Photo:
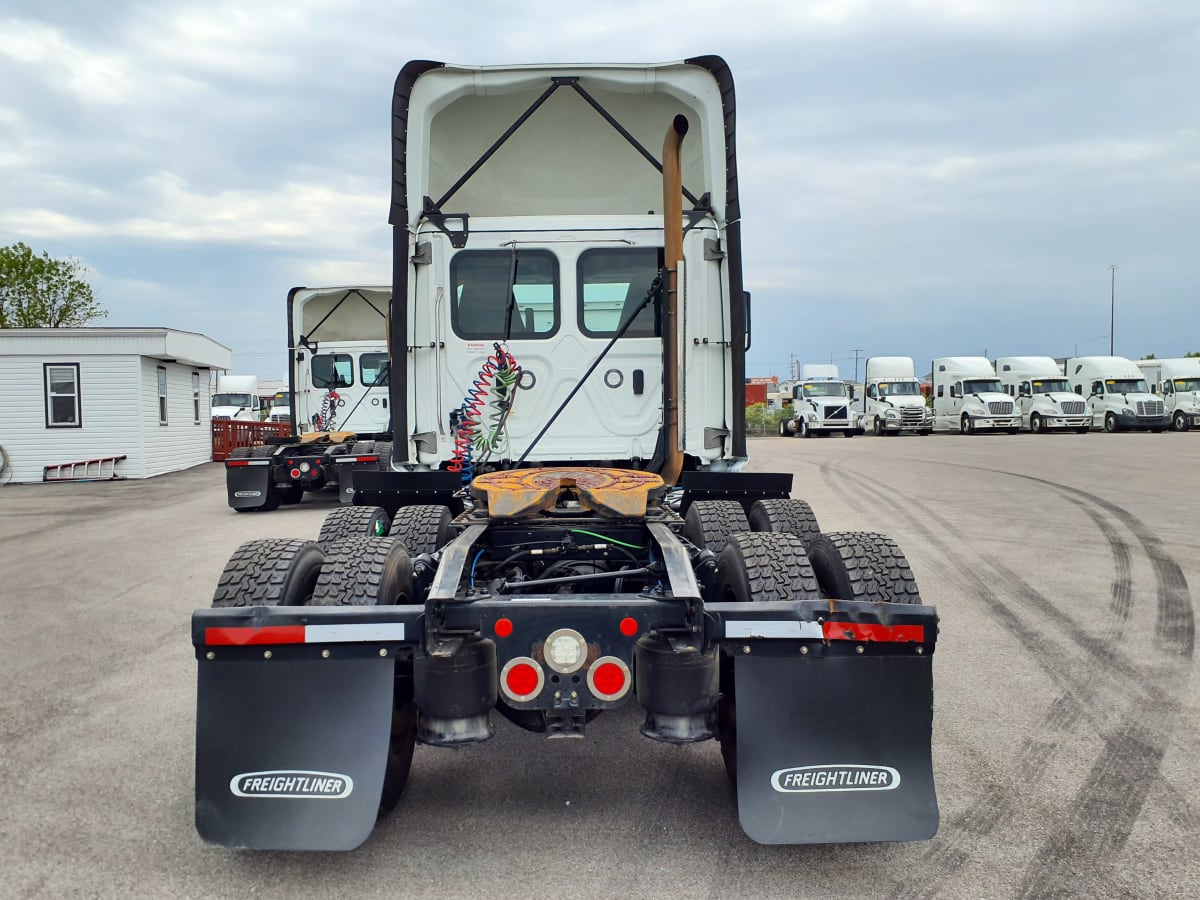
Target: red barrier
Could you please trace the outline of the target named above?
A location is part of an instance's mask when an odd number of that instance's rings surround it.
[[[263,444],[267,436],[289,436],[292,432],[292,424],[285,422],[267,422],[221,419],[213,419],[212,424],[212,461],[224,461],[235,447],[248,447]]]

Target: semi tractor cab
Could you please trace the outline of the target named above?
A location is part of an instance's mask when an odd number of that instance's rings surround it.
[[[1068,359],[1066,366],[1066,374],[1076,394],[1086,398],[1091,410],[1093,425],[1101,427],[1107,432],[1134,430],[1161,432],[1170,425],[1164,401],[1152,393],[1141,371],[1129,359],[1112,356],[1091,356]]]
[[[837,366],[833,364],[807,364],[802,367],[800,381],[794,388],[791,418],[780,420],[780,436],[793,436],[808,437],[838,433],[852,438],[860,429],[858,413],[853,409],[851,392],[839,377]]]
[[[1161,397],[1173,429],[1181,432],[1200,426],[1200,357],[1139,360],[1135,364],[1148,380],[1151,391]]]
[[[927,404],[916,375],[913,359],[905,357],[871,357],[866,360],[864,375],[864,396],[856,401],[863,429],[870,430],[877,435],[894,435],[906,432],[927,435],[931,433],[934,424],[933,411]]]
[[[743,830],[767,844],[928,839],[939,826],[931,753],[936,609],[922,603],[912,571],[895,541],[874,531],[822,532],[808,503],[792,497],[790,473],[748,472],[744,398],[749,298],[743,288],[733,77],[723,59],[706,56],[666,64],[472,67],[414,60],[400,72],[391,105],[393,286],[389,324],[390,466],[354,474],[354,503],[329,513],[316,540],[257,540],[241,545],[218,578],[212,608],[194,613],[192,636],[197,662],[196,825],[205,840],[237,848],[332,850],[355,848],[401,800],[414,755],[487,741],[497,718],[551,738],[584,738],[598,715],[637,702],[644,738],[671,744],[719,741]],[[474,751],[463,765],[496,765]]]
[[[259,421],[261,416],[261,403],[257,376],[219,375],[217,381],[217,389],[211,399],[211,418],[216,420]]]
[[[301,502],[305,494],[335,488],[344,504],[352,501],[354,474],[386,466],[391,454],[390,375],[385,328],[391,292],[390,287],[345,286],[322,288],[296,287],[287,296],[287,317],[289,332],[289,388],[282,406],[292,427],[289,437],[269,438],[260,446],[236,448],[225,462],[228,505],[237,512],[266,511]]]
[[[1062,373],[1057,362],[1051,357],[1024,356],[1001,358],[996,361],[996,371],[1006,392],[1013,397],[1020,411],[1023,427],[1036,434],[1052,430],[1087,433],[1091,426],[1091,415],[1086,401],[1072,391],[1070,383]]]
[[[989,360],[984,357],[950,357],[933,360],[933,405],[936,427],[940,430],[957,430],[966,435],[986,431],[1001,431],[1013,434],[1020,433],[1021,418],[1017,411],[1015,400],[1006,393]]]

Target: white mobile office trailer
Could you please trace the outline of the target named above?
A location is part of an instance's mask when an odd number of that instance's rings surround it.
[[[1161,431],[1170,424],[1163,401],[1151,393],[1141,370],[1126,358],[1111,356],[1090,356],[1068,359],[1066,366],[1066,374],[1075,392],[1087,399],[1092,413],[1093,424],[1103,427],[1105,431],[1138,430]]]
[[[859,429],[858,415],[851,405],[851,396],[845,383],[839,379],[837,366],[833,364],[805,364],[801,371],[801,382],[794,387],[793,418],[780,423],[780,436],[796,435],[805,437],[841,432],[847,437],[853,437]]]
[[[91,478],[144,478],[209,462],[212,452],[209,395],[210,372],[231,366],[231,350],[202,335],[159,328],[46,328],[0,330],[0,383],[3,387],[4,411],[0,418],[0,456],[5,460],[0,483]]]
[[[1200,358],[1178,358],[1139,360],[1134,363],[1147,379],[1152,392],[1158,394],[1162,399],[1173,429],[1177,431],[1186,431],[1193,427],[1200,427]]]
[[[1072,391],[1069,381],[1063,375],[1058,364],[1053,358],[1041,356],[1020,356],[997,359],[996,372],[1006,392],[1016,400],[1024,428],[1036,433],[1052,430],[1086,433],[1090,430],[1091,420],[1086,401]]]
[[[1017,412],[1014,399],[1005,392],[989,360],[984,357],[948,357],[933,360],[932,372],[933,380],[935,427],[940,430],[958,430],[965,434],[987,431],[1006,431],[1014,434],[1020,432],[1021,418]]]
[[[912,359],[907,357],[871,357],[866,360],[864,376],[864,394],[854,402],[865,430],[871,429],[876,435],[900,433],[905,430],[927,436],[933,429],[933,410],[927,405],[918,380],[915,376],[915,367]]]

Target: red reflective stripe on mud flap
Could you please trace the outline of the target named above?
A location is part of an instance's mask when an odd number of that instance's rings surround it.
[[[824,636],[828,640],[845,640],[869,642],[911,642],[924,643],[924,625],[890,625],[826,621],[823,625]]]
[[[289,625],[288,626],[242,627],[210,627],[205,630],[205,644],[209,646],[237,646],[261,644],[292,644],[305,642],[305,625]]]

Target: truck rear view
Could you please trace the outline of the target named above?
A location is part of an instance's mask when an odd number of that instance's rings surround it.
[[[742,399],[748,299],[742,288],[732,77],[721,59],[705,57],[661,65],[556,65],[473,69],[412,62],[400,73],[394,101],[394,281],[390,320],[392,459],[384,471],[356,473],[354,503],[329,515],[317,541],[251,541],[225,565],[211,609],[195,613],[192,633],[198,661],[197,827],[205,839],[231,847],[346,850],[366,840],[378,814],[398,806],[417,743],[434,750],[488,740],[498,718],[552,738],[581,738],[594,717],[637,700],[644,738],[680,745],[718,740],[744,830],[762,844],[928,839],[939,824],[930,752],[936,611],[923,604],[905,556],[889,537],[871,532],[823,533],[809,504],[790,497],[791,475],[742,473],[746,452]]]

